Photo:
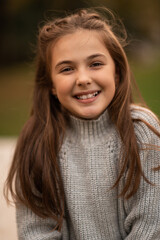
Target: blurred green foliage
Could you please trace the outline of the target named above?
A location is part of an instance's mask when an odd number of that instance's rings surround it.
[[[29,112],[31,104],[32,97],[33,81],[33,77],[32,66],[27,65],[23,64],[23,65],[19,64],[11,67],[6,67],[0,70],[1,81],[0,82],[0,134],[1,136],[10,135],[18,135],[24,123],[29,115]]]
[[[131,65],[132,70],[139,89],[142,96],[145,102],[150,109],[159,117],[160,117],[160,80],[159,82],[160,76],[160,57],[156,59],[155,60],[155,61],[148,65],[148,64],[141,63],[134,61]]]

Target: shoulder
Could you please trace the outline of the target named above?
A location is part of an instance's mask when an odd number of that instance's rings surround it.
[[[131,114],[132,120],[133,118],[135,132],[139,140],[141,140],[140,139],[144,141],[140,141],[151,144],[155,144],[153,143],[155,139],[159,139],[158,135],[156,134],[155,133],[155,132],[159,132],[160,135],[160,123],[156,115],[150,110],[146,108],[136,105],[131,105]]]
[[[147,108],[132,104],[131,107],[130,105],[132,119],[139,119],[143,121],[143,120],[154,126],[155,125],[159,124],[159,121],[157,117],[151,110],[147,109]]]

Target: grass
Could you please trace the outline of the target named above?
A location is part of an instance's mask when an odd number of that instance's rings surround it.
[[[30,109],[32,97],[33,82],[34,74],[33,67],[28,64],[21,64],[13,67],[7,67],[0,70],[0,77],[1,75],[0,85],[0,136],[17,136],[20,132],[24,124],[28,117]],[[160,74],[160,61],[155,61],[153,64],[147,65],[140,63],[132,62],[131,67],[143,97],[149,107],[160,117],[160,84],[159,80]]]

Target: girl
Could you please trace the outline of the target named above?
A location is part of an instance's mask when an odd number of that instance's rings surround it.
[[[158,119],[147,109],[134,105],[131,92],[131,78],[129,65],[123,48],[124,42],[122,35],[114,32],[115,25],[93,10],[82,10],[63,18],[54,20],[44,25],[40,31],[38,41],[37,71],[36,72],[33,103],[33,108],[29,119],[23,129],[18,141],[13,161],[6,184],[6,195],[10,192],[16,204],[18,233],[19,239],[24,240],[49,240],[53,239],[76,240],[118,240],[122,239],[151,240],[160,239],[160,174],[159,170],[160,162],[160,130]]]

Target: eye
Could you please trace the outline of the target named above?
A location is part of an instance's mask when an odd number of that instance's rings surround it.
[[[89,66],[95,68],[97,67],[101,67],[99,66],[105,65],[101,62],[94,62]]]
[[[67,67],[63,68],[61,71],[60,69],[60,73],[68,73],[74,70],[73,69],[72,67]]]

